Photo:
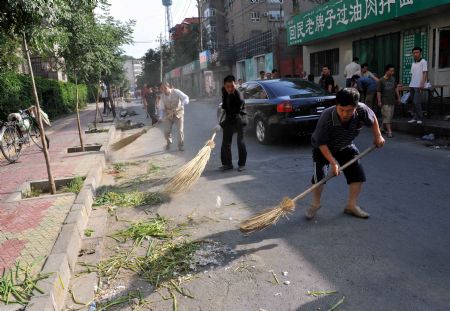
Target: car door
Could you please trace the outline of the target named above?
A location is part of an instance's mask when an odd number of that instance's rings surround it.
[[[260,115],[264,111],[264,107],[268,104],[268,97],[266,92],[259,83],[248,83],[246,89],[244,93],[244,98],[246,106],[246,110],[249,120],[249,124],[253,124],[256,116]]]

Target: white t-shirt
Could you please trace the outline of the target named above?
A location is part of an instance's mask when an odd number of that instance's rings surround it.
[[[184,112],[184,106],[189,103],[189,96],[177,89],[172,89],[168,96],[163,93],[160,96],[160,118],[166,116],[166,113],[174,113],[178,117],[182,116]]]
[[[354,62],[350,62],[345,68],[344,73],[346,79],[350,79],[355,75],[361,75],[361,66],[358,64]]]
[[[409,86],[413,88],[419,88],[422,80],[423,72],[428,72],[427,64],[427,60],[422,59],[418,62],[413,62],[413,63],[411,67],[411,73],[412,75],[411,80]]]

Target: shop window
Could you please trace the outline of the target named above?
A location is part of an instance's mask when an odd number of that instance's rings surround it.
[[[260,22],[260,14],[261,13],[257,12],[253,11],[255,12],[251,12],[251,21],[254,22]]]
[[[339,48],[313,53],[310,54],[310,72],[315,76],[322,76],[322,68],[325,64],[330,66],[332,76],[333,75],[339,75]]]

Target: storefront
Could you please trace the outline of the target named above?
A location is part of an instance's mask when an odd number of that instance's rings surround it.
[[[344,68],[355,56],[359,57],[361,63],[368,63],[371,71],[379,76],[383,75],[383,69],[386,64],[394,64],[398,80],[404,84],[408,84],[410,79],[410,69],[412,61],[412,47],[419,46],[423,49],[424,58],[429,62],[429,75],[432,85],[450,85],[450,58],[449,54],[450,24],[450,0],[429,0],[425,1],[411,0],[342,0],[329,2],[321,5],[306,13],[295,16],[287,22],[288,34],[288,46],[303,45],[303,59],[304,69],[309,73],[313,73],[317,82],[321,74],[322,65],[326,64],[330,66],[336,82],[339,86],[345,85]],[[449,86],[445,90],[446,97],[450,95]]]
[[[264,54],[256,55],[256,56],[238,61],[236,64],[236,73],[237,79],[242,79],[246,81],[257,79],[259,78],[259,71],[271,72],[274,68],[273,53],[266,53]]]

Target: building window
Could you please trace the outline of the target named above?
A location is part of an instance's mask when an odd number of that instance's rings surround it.
[[[439,68],[450,68],[450,52],[449,54],[450,48],[450,29],[444,29],[446,30],[441,30],[439,36],[440,37],[439,44]]]
[[[273,11],[268,11],[267,14],[269,21],[279,21],[283,20],[284,15],[284,11],[280,10],[271,10]]]
[[[283,0],[267,0],[267,3],[282,4],[283,2]]]
[[[251,12],[251,21],[254,22],[260,22],[260,13],[258,12]]]
[[[261,2],[258,0],[250,0],[250,3],[255,4]]]
[[[207,18],[213,17],[216,16],[216,10],[213,8],[207,8],[204,12],[204,17]]]
[[[316,76],[321,76],[322,70],[323,65],[329,65],[332,75],[339,75],[339,48],[334,49],[313,53],[310,54],[310,72]]]

